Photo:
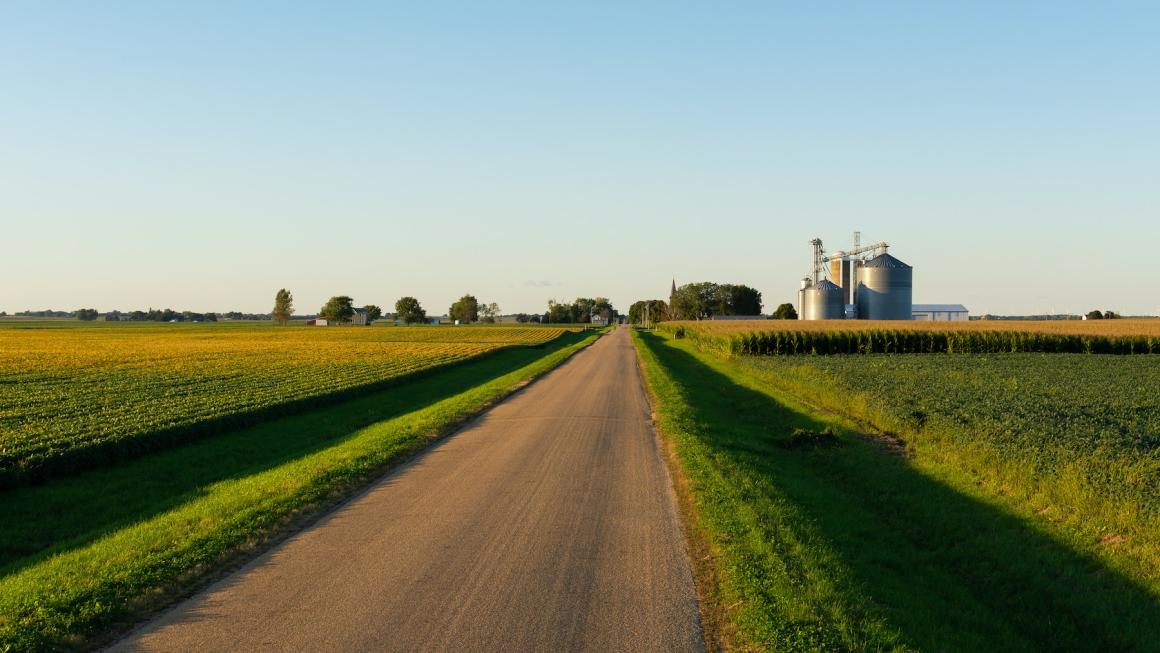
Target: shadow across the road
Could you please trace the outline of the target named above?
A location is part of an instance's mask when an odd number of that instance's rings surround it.
[[[12,574],[49,556],[79,548],[103,536],[172,509],[205,494],[205,489],[214,483],[253,475],[340,443],[364,427],[423,408],[524,367],[538,358],[582,340],[587,334],[569,332],[543,346],[506,349],[485,357],[443,369],[387,389],[323,408],[242,429],[231,430],[174,448],[150,454],[119,464],[38,485],[0,492],[0,510],[5,528],[0,528],[0,577]]]
[[[852,639],[839,631],[833,615],[861,615],[845,624],[872,623],[888,634],[886,649],[898,646],[935,651],[1138,651],[1160,650],[1160,603],[1146,588],[1050,535],[1042,526],[961,492],[917,470],[910,460],[873,442],[847,433],[841,446],[795,447],[786,445],[794,428],[820,432],[832,421],[794,409],[768,395],[740,384],[693,355],[684,344],[645,332],[640,338],[677,381],[690,408],[697,439],[710,449],[713,469],[727,479],[724,489],[737,504],[711,496],[705,505],[743,505],[754,512],[724,546],[744,552],[745,603],[783,625],[798,621],[838,648]],[[827,605],[819,605],[813,615],[777,613],[786,604],[773,577],[797,576],[806,584],[814,582],[804,568],[820,560],[831,561],[827,581],[834,586]],[[779,532],[825,553],[816,556],[775,541]],[[782,646],[771,629],[769,646]]]

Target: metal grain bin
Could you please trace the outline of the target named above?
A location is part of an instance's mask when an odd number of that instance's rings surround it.
[[[860,319],[877,320],[912,320],[913,268],[885,252],[864,263],[858,272],[857,304]]]
[[[828,280],[823,280],[818,283],[801,291],[803,295],[802,306],[802,319],[808,320],[839,319],[844,319],[844,308],[843,293],[840,287]]]

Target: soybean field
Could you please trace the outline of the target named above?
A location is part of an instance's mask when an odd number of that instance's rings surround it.
[[[278,328],[268,324],[240,326],[211,325],[109,326],[98,328],[0,328],[0,487],[42,476],[91,467],[223,427],[242,425],[275,414],[282,414],[393,383],[405,377],[514,346],[537,346],[559,337],[563,329],[539,327]]]
[[[946,355],[789,357],[742,357],[741,364],[769,373],[765,377],[807,396],[874,422],[879,428],[905,436],[916,447],[933,454],[972,450],[1006,464],[1019,466],[1025,476],[1053,479],[1073,492],[1072,501],[1101,499],[1132,515],[1132,520],[1160,517],[1160,392],[1160,361],[1151,356],[1091,356],[1071,354],[1027,354],[969,355]]]

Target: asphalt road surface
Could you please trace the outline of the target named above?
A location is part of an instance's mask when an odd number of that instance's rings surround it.
[[[693,579],[679,526],[670,479],[659,451],[628,331],[622,327],[382,480],[328,516],[202,592],[158,617],[111,648],[117,651],[704,651]]]

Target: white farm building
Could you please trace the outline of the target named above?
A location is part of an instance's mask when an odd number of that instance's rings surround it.
[[[912,320],[939,321],[968,321],[969,317],[968,309],[964,306],[960,304],[912,304]]]

